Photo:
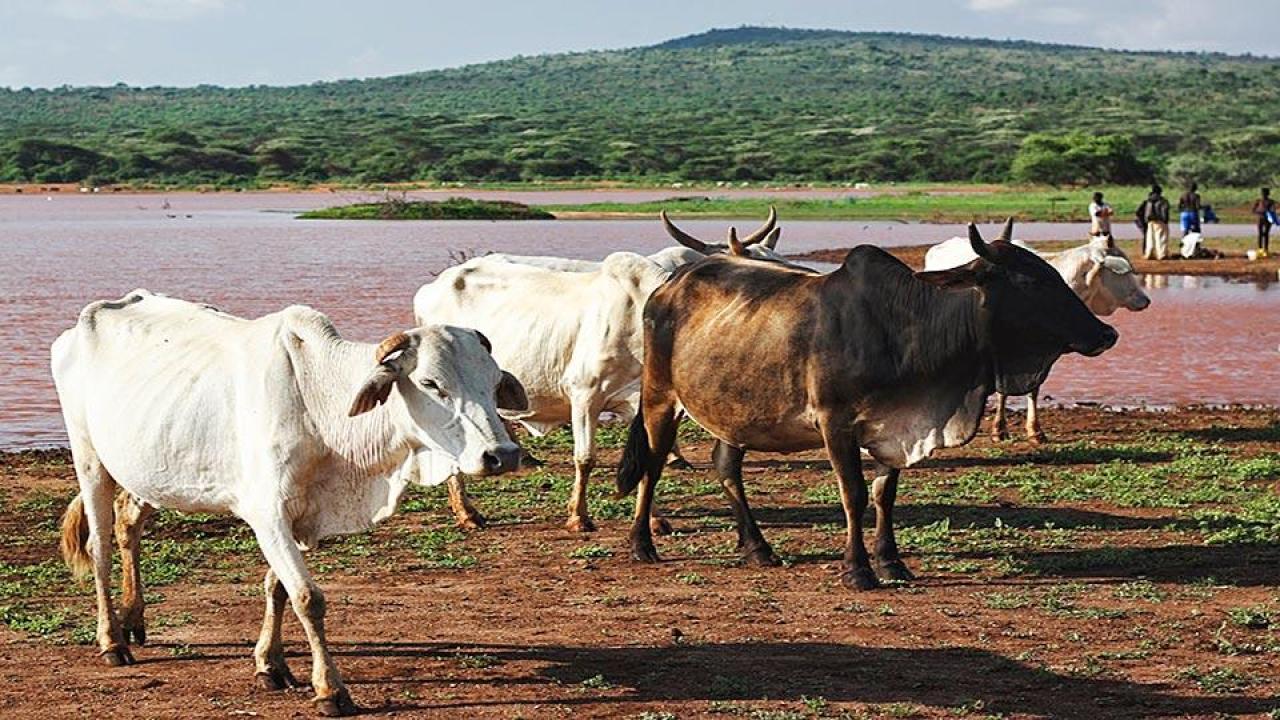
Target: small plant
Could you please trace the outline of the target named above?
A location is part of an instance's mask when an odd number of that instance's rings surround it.
[[[1261,683],[1260,679],[1232,668],[1219,668],[1208,671],[1201,671],[1194,666],[1180,671],[1177,676],[1181,679],[1194,681],[1202,690],[1216,694],[1233,694],[1242,692],[1249,687]]]
[[[697,586],[706,584],[707,581],[705,577],[698,573],[690,571],[692,572],[681,573],[676,576],[677,581],[687,585]]]
[[[472,669],[483,669],[497,666],[502,664],[501,660],[494,655],[484,654],[465,654],[457,656],[456,660],[461,668]]]
[[[1271,626],[1273,622],[1273,615],[1264,608],[1256,607],[1249,608],[1239,607],[1226,610],[1230,622],[1236,625],[1252,629],[1262,629]]]
[[[585,545],[574,549],[568,556],[573,559],[590,559],[607,558],[613,556],[613,551],[605,547],[598,545]]]
[[[661,711],[646,711],[637,716],[637,720],[677,720],[677,716],[671,712]]]
[[[609,681],[601,674],[597,674],[582,681],[580,684],[583,688],[594,689],[601,689],[603,690],[612,689],[616,686]]]

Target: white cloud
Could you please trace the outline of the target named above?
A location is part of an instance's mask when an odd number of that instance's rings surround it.
[[[1020,4],[1022,0],[968,0],[968,6],[971,10],[983,12],[988,11],[998,11],[1010,9]]]

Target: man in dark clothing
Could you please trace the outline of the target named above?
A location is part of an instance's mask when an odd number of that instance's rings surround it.
[[[1147,199],[1139,207],[1137,213],[1139,224],[1146,227],[1142,254],[1145,258],[1163,260],[1168,258],[1168,226],[1170,203],[1162,196],[1162,188],[1158,185],[1153,185]]]
[[[1192,182],[1185,193],[1179,199],[1180,222],[1183,237],[1192,232],[1201,233],[1200,220],[1201,200],[1196,183]]]
[[[1270,188],[1263,187],[1261,191],[1261,196],[1253,205],[1252,212],[1257,216],[1258,250],[1258,256],[1264,258],[1269,255],[1269,232],[1276,213],[1276,203],[1270,196]]]

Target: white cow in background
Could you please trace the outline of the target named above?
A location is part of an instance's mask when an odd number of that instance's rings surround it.
[[[297,685],[285,662],[280,629],[285,602],[290,601],[310,644],[316,707],[324,715],[350,714],[356,709],[325,644],[325,597],[308,572],[301,552],[327,537],[364,531],[393,513],[421,454],[448,458],[465,472],[486,475],[516,470],[520,454],[497,414],[498,403],[516,410],[527,406],[521,384],[495,364],[483,336],[471,329],[428,325],[393,335],[377,345],[345,341],[324,315],[300,305],[254,320],[241,319],[210,308],[137,290],[119,301],[91,303],[52,346],[52,369],[68,432],[80,491],[63,518],[62,549],[70,567],[83,573],[92,568],[97,598],[97,638],[103,660],[114,666],[134,663],[110,595],[112,511],[117,486],[130,517],[121,536],[126,586],[137,581],[137,537],[150,507],[235,514],[251,527],[269,566],[265,577],[266,617],[254,655],[259,680],[271,690]],[[139,642],[144,636],[139,627],[131,629]]]
[[[595,435],[601,413],[608,412],[627,422],[635,415],[643,358],[642,312],[649,295],[683,264],[730,247],[703,243],[675,227],[663,212],[661,217],[667,230],[683,247],[669,248],[649,257],[627,252],[613,253],[600,262],[531,256],[491,255],[472,259],[443,271],[434,281],[421,287],[414,297],[414,317],[473,326],[493,339],[494,358],[519,378],[528,393],[529,411],[510,415],[539,436],[569,423],[573,434],[575,477],[568,504],[567,529],[581,533],[596,529],[588,512],[587,486],[596,456]],[[743,251],[761,259],[783,261],[776,254],[776,212],[771,208],[767,223],[739,243]],[[456,473],[449,479],[450,503],[461,527],[478,528],[485,520],[468,499],[462,477]],[[655,531],[665,531],[665,522],[654,517]]]
[[[1150,305],[1150,298],[1143,292],[1131,263],[1123,251],[1118,248],[1110,235],[1095,236],[1085,245],[1059,252],[1038,253],[1059,272],[1067,284],[1097,316],[1109,316],[1122,307],[1135,311],[1142,311]],[[925,258],[925,271],[948,269],[966,264],[976,258],[966,238],[955,237],[928,249]],[[1028,396],[1026,429],[1027,437],[1032,443],[1044,442],[1045,436],[1039,425],[1037,409],[1038,390]],[[1007,439],[1006,396],[997,392],[995,420],[992,435],[997,439]],[[1011,219],[1000,237],[1008,241],[1012,231]],[[1029,249],[1025,243],[1011,241]]]

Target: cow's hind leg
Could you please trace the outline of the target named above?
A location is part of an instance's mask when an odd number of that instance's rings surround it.
[[[630,535],[631,553],[634,561],[654,563],[661,561],[652,540],[651,516],[654,492],[661,475],[668,454],[676,439],[676,408],[674,402],[664,397],[646,407],[642,420],[649,448],[643,475],[638,485],[636,503]]]
[[[312,655],[312,687],[315,694],[313,701],[319,714],[327,716],[353,715],[357,709],[327,648],[324,621],[326,605],[324,594],[311,578],[301,553],[281,513],[277,516],[250,521],[261,549],[271,569],[282,583],[294,610],[306,634]]]
[[[127,492],[121,491],[115,499],[115,539],[121,555],[122,568],[121,577],[122,581],[121,618],[123,636],[126,641],[140,646],[146,643],[144,594],[139,560],[141,536],[147,522],[155,509]]]
[[[87,522],[87,539],[84,545],[92,562],[97,608],[97,627],[96,634],[101,656],[106,664],[114,666],[129,665],[135,662],[123,635],[111,598],[111,585],[113,506],[116,484],[103,466],[94,449],[85,441],[72,437],[74,463],[79,484],[84,518]]]
[[[265,610],[262,630],[254,652],[257,676],[260,684],[267,690],[279,690],[299,687],[300,684],[290,671],[285,660],[281,633],[283,616],[289,598],[284,586],[274,572],[268,567],[264,580]]]
[[[595,466],[596,444],[595,434],[601,408],[586,394],[572,398],[571,419],[574,453],[575,478],[568,502],[568,516],[564,527],[573,532],[593,532],[596,528],[589,515],[587,492],[590,475]]]
[[[872,488],[872,497],[876,512],[875,558],[882,574],[893,580],[904,581],[913,580],[914,576],[901,559],[896,543],[893,525],[893,513],[900,470],[877,463]]]
[[[995,441],[1004,441],[1009,439],[1007,424],[1006,411],[1007,396],[1002,393],[996,393],[996,401],[995,412],[992,425],[991,438]]]
[[[450,507],[455,516],[456,523],[461,529],[474,530],[482,528],[486,523],[486,519],[473,505],[467,493],[463,476],[456,472],[448,478],[447,483]]]
[[[1039,390],[1037,387],[1027,398],[1026,425],[1026,436],[1029,442],[1034,445],[1039,445],[1047,441],[1047,439],[1040,426],[1038,415],[1038,394]]]
[[[745,454],[744,450],[717,440],[713,450],[713,462],[720,477],[723,489],[733,509],[738,537],[737,547],[748,565],[761,566],[771,566],[778,565],[779,561],[773,550],[762,534],[750,510],[746,496],[742,478],[742,462]]]
[[[838,480],[842,504],[846,518],[847,532],[846,547],[842,563],[842,583],[847,587],[863,590],[873,589],[879,585],[879,581],[871,567],[868,554],[863,541],[862,519],[868,503],[867,487],[862,472],[860,449],[853,432],[850,419],[846,415],[826,415],[820,421],[820,427],[828,455]]]

